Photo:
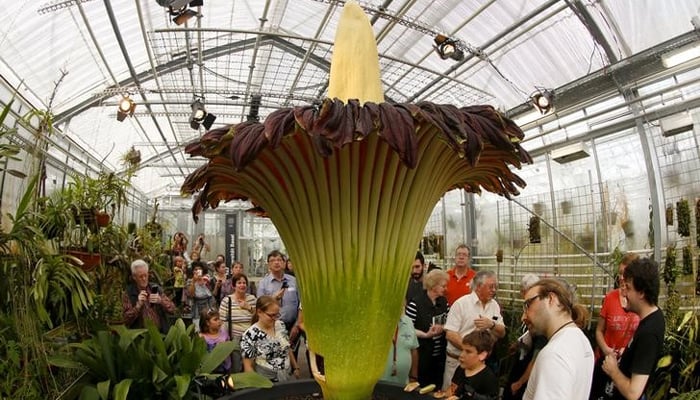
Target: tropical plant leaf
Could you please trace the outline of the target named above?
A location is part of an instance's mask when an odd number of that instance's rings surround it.
[[[273,383],[267,378],[255,372],[245,372],[241,373],[236,373],[230,375],[234,383],[234,389],[255,388],[269,388],[273,386]]]
[[[84,386],[80,394],[80,400],[100,400],[100,396],[97,390],[94,386]]]
[[[124,379],[115,385],[114,390],[114,400],[126,400],[133,380],[131,379]]]
[[[215,370],[218,366],[222,364],[227,357],[229,357],[235,348],[235,344],[230,341],[218,343],[211,352],[204,355],[201,366],[199,372],[202,373],[209,373]]]
[[[47,357],[48,363],[53,366],[61,368],[76,369],[80,369],[85,368],[83,364],[77,361],[68,354],[54,354]]]
[[[157,365],[153,367],[152,381],[155,383],[159,383],[164,381],[164,380],[168,378],[168,375],[160,368]]]
[[[177,390],[177,394],[180,398],[184,398],[189,390],[190,385],[192,380],[192,376],[188,375],[176,375],[174,377],[176,385]]]
[[[666,355],[659,359],[657,363],[657,368],[663,368],[668,367],[671,363],[673,359],[674,358],[670,355]]]
[[[108,400],[110,392],[111,382],[110,380],[105,380],[107,381],[103,381],[96,384],[96,388],[99,395],[101,399],[106,400]]]

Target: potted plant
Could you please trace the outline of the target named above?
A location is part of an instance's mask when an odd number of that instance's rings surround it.
[[[264,123],[248,122],[211,130],[185,148],[188,154],[208,158],[208,162],[188,176],[182,187],[183,194],[197,194],[192,210],[195,216],[208,207],[217,207],[222,200],[249,199],[264,210],[275,225],[294,263],[299,284],[310,352],[324,357],[325,376],[313,371],[326,400],[367,400],[383,370],[392,336],[395,329],[409,279],[409,267],[427,221],[437,201],[449,189],[462,188],[474,193],[484,189],[506,196],[516,195],[525,182],[509,169],[532,160],[520,144],[524,135],[516,124],[490,106],[455,107],[424,102],[417,104],[393,104],[384,102],[375,37],[367,17],[355,1],[347,1],[341,15],[332,58],[328,97],[319,105],[279,109],[268,116]]]
[[[194,325],[187,327],[179,318],[164,337],[152,323],[147,329],[129,329],[122,325],[113,326],[110,330],[99,331],[95,336],[80,343],[68,344],[64,353],[53,356],[49,359],[50,364],[59,367],[86,370],[86,374],[76,384],[74,390],[79,391],[81,398],[125,399],[130,398],[167,398],[176,399],[193,398],[200,387],[198,383],[219,376],[211,374],[237,346],[232,342],[224,342],[217,345],[208,353],[206,343],[194,331]],[[256,373],[233,374],[234,387],[242,388],[250,386],[261,387],[269,387],[273,383]]]

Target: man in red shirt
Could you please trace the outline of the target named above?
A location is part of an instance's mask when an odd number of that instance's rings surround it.
[[[466,244],[461,244],[457,246],[455,253],[455,264],[453,268],[447,271],[449,277],[446,294],[448,305],[452,305],[456,300],[464,295],[471,293],[471,281],[476,273],[470,266],[470,249]]]

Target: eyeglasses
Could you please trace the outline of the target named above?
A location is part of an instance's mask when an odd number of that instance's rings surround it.
[[[281,317],[281,313],[271,314],[266,312],[262,312],[272,319],[279,319]]]
[[[534,301],[541,298],[542,296],[538,294],[530,298],[525,300],[523,304],[523,311],[527,311],[531,305]]]

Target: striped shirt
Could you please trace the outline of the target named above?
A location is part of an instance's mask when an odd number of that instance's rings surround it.
[[[222,300],[219,309],[219,313],[222,323],[222,329],[228,332],[229,323],[232,324],[232,332],[231,337],[240,338],[245,330],[249,328],[251,325],[252,318],[255,313],[256,296],[250,294],[246,294],[245,300],[250,311],[241,308],[238,301],[235,297],[235,294],[231,294]],[[230,305],[230,316],[229,313],[229,303]]]

